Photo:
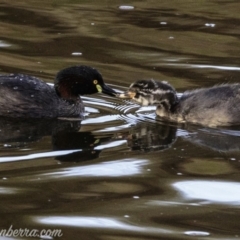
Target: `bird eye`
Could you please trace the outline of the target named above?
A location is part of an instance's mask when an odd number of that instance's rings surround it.
[[[97,80],[93,80],[93,82],[95,85],[99,83],[98,82]]]

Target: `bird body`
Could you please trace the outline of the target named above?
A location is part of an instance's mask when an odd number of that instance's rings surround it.
[[[27,116],[31,118],[54,118],[63,116],[71,110],[71,106],[68,102],[58,96],[53,86],[51,86],[39,79],[31,76],[19,74],[13,74],[9,75],[0,75],[0,116],[9,117],[22,117]],[[77,107],[76,108],[73,115],[79,116],[81,111],[84,109],[78,108],[78,103],[76,103],[71,105]],[[79,104],[81,100],[79,98]],[[64,111],[60,110],[64,109]]]
[[[69,117],[82,117],[84,110],[84,105],[79,95],[101,92],[111,95],[115,94],[114,90],[104,84],[102,77],[96,69],[86,66],[74,66],[61,70],[56,77],[54,86],[51,86],[38,78],[21,74],[0,75],[0,116],[22,118],[46,118]]]
[[[240,125],[240,84],[223,84],[208,88],[202,88],[191,91],[185,91],[179,98],[174,88],[166,82],[159,82],[152,80],[141,80],[132,84],[126,93],[118,96],[123,98],[131,95],[131,98],[142,105],[157,105],[156,114],[164,119],[180,123],[191,123],[204,125],[212,127],[219,126],[225,126]]]

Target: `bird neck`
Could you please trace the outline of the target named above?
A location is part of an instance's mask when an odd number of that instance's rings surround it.
[[[171,91],[169,90],[167,91],[161,93],[161,94],[157,92],[155,93],[153,93],[153,98],[154,104],[163,104],[168,111],[170,111],[175,108],[179,101],[175,91]]]
[[[78,101],[79,97],[79,94],[74,94],[70,87],[69,88],[69,84],[65,84],[61,83],[63,84],[55,85],[55,89],[59,97],[61,97],[63,99],[73,103],[77,101]]]

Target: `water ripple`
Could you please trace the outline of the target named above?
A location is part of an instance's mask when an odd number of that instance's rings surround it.
[[[86,107],[87,115],[86,119],[82,120],[82,125],[91,124],[109,124],[114,123],[111,127],[103,128],[102,127],[102,131],[116,131],[120,129],[128,128],[129,126],[134,125],[139,122],[155,122],[155,112],[156,106],[151,106],[143,107],[133,102],[128,100],[124,100],[116,98],[112,98],[104,95],[97,95],[93,97],[84,96],[82,98]],[[100,113],[104,110],[104,116]]]

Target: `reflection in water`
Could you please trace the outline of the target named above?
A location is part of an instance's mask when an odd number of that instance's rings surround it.
[[[201,146],[210,149],[210,150],[228,153],[235,152],[235,153],[240,152],[240,147],[239,143],[240,137],[240,131],[236,130],[218,129],[204,128],[197,126],[186,125],[179,128],[175,125],[175,126],[168,123],[155,122],[155,124],[143,122],[141,123],[137,123],[135,127],[132,127],[129,133],[125,133],[125,137],[128,141],[128,146],[133,150],[154,151],[167,149],[172,147],[178,138],[181,138],[188,141],[192,144],[197,146]],[[147,121],[147,118],[144,120]]]
[[[176,127],[168,126],[170,125],[154,124],[150,124],[144,123],[142,124],[137,124],[137,126],[136,127],[132,129],[131,134],[128,135],[128,143],[129,147],[133,150],[140,150],[148,152],[149,151],[156,151],[170,148],[173,143],[175,142],[176,138],[176,131],[177,131]]]
[[[199,146],[205,147],[214,151],[225,152],[225,153],[236,152],[240,151],[239,139],[240,141],[240,131],[238,130],[206,128],[202,128],[201,126],[188,125],[179,127],[175,126],[168,123],[155,123],[155,124],[143,122],[144,123],[138,123],[131,131],[127,137],[129,146],[134,150],[145,150],[143,151],[162,150],[167,149],[172,147],[178,137],[188,141],[192,144]]]
[[[91,123],[97,128],[92,132],[80,132],[81,122],[77,121],[59,120],[24,120],[0,118],[0,131],[1,129],[0,139],[1,143],[9,148],[14,148],[17,146],[27,146],[31,143],[38,141],[44,137],[50,135],[52,140],[52,146],[53,152],[46,151],[39,153],[35,153],[19,156],[10,156],[0,157],[0,161],[5,162],[28,160],[39,158],[54,157],[58,160],[63,161],[71,161],[76,162],[90,160],[98,157],[101,151],[111,148],[124,147],[127,143],[131,150],[140,150],[146,152],[164,150],[171,148],[179,137],[197,146],[202,146],[212,150],[228,153],[232,152],[236,153],[240,151],[239,143],[240,132],[237,130],[202,128],[202,127],[187,125],[186,128],[178,129],[177,126],[159,122],[152,123],[152,120],[147,124],[149,116],[141,113],[140,118],[142,122],[137,122],[133,127],[133,122],[138,121],[136,117],[140,114],[137,112],[137,116],[132,114],[127,114],[126,117],[116,115],[101,117],[94,117],[84,120],[83,128]],[[103,121],[106,126],[99,129],[99,124]],[[116,122],[117,126],[113,127],[108,125],[108,123]],[[123,118],[126,124],[120,124]]]
[[[189,199],[193,199],[204,200],[211,203],[231,204],[235,205],[239,205],[240,203],[240,183],[236,182],[211,181],[199,180],[192,180],[190,181],[183,181],[177,182],[172,184],[172,186],[182,193],[184,198]]]
[[[81,121],[68,121],[40,119],[24,119],[4,118],[0,118],[0,143],[17,143],[26,144],[29,142],[34,142],[44,137],[44,136],[53,135],[60,131],[78,131],[81,125]]]
[[[236,130],[220,129],[202,128],[190,127],[187,129],[189,130],[189,134],[185,137],[185,139],[197,145],[205,147],[215,151],[223,152],[227,153],[232,152],[239,152],[240,150],[239,139],[240,141],[240,131]]]
[[[100,150],[117,147],[123,145],[127,142],[123,140],[112,141],[110,137],[106,136],[106,137],[97,138],[89,132],[79,132],[81,126],[79,121],[48,120],[25,120],[0,118],[0,141],[4,146],[8,146],[8,148],[14,148],[17,146],[26,146],[30,143],[35,142],[46,136],[50,135],[52,139],[52,147],[54,151],[29,154],[18,156],[10,156],[0,157],[0,162],[7,162],[29,160],[40,158],[54,157],[61,161],[81,161],[90,160],[98,157]],[[108,143],[104,143],[105,140]]]

